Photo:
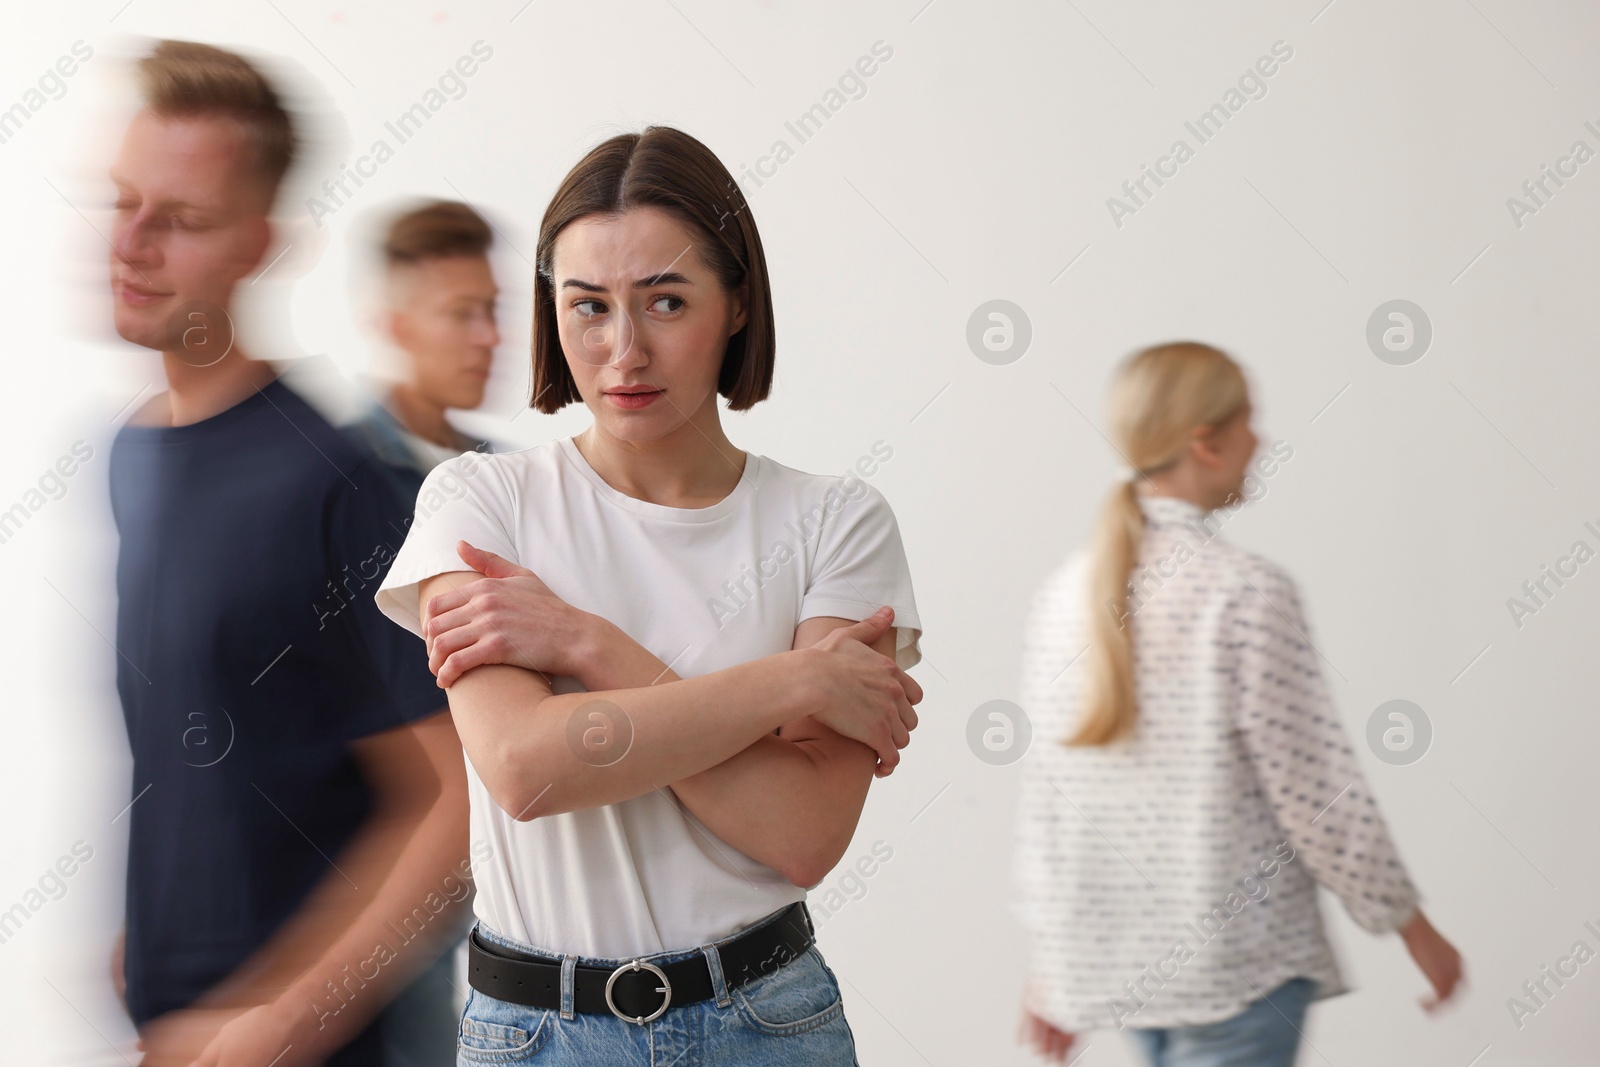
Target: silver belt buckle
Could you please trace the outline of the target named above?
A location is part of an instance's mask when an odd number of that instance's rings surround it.
[[[605,989],[605,998],[608,1008],[619,1018],[640,1025],[654,1020],[662,1015],[667,1009],[671,1000],[671,990],[670,983],[663,970],[652,964],[638,959],[634,959],[615,969],[608,978]],[[648,970],[658,977],[662,984],[654,990],[665,994],[663,1002],[654,1012],[647,1016],[629,1016],[621,1012],[614,1002],[612,994],[613,986],[619,976],[626,971],[638,971]]]

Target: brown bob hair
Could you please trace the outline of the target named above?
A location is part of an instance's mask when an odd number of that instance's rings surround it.
[[[697,250],[727,292],[748,285],[746,325],[729,338],[718,379],[718,394],[728,399],[729,410],[746,410],[769,395],[774,367],[775,337],[772,301],[762,245],[749,207],[730,173],[704,143],[675,128],[651,125],[638,133],[616,135],[595,147],[569,171],[545,211],[538,236],[533,314],[533,397],[529,407],[550,414],[581,398],[567,365],[559,337],[552,260],[554,242],[567,225],[592,215],[618,215],[637,207],[650,206],[669,212],[698,237]]]

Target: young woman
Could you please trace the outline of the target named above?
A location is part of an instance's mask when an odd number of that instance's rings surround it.
[[[1330,702],[1294,581],[1279,565],[1225,542],[1218,531],[1244,493],[1257,443],[1244,373],[1226,354],[1204,344],[1172,343],[1141,350],[1119,368],[1111,396],[1110,433],[1133,469],[1108,497],[1092,548],[1071,554],[1033,598],[1025,634],[1023,701],[1045,743],[1027,753],[1018,819],[1014,911],[1031,933],[1032,958],[1019,1038],[1050,1058],[1064,1060],[1079,1030],[1127,1028],[1154,1067],[1287,1067],[1293,1062],[1306,1003],[1347,991],[1321,925],[1316,884],[1336,892],[1355,921],[1374,934],[1397,930],[1437,995],[1430,1008],[1449,997],[1461,974],[1460,957],[1427,921]],[[1282,445],[1255,465],[1265,473],[1288,452]]]
[[[675,129],[656,127],[601,143],[570,171],[545,212],[537,244],[533,407],[547,413],[581,400],[594,416],[585,432],[515,453],[463,456],[433,469],[418,495],[417,517],[377,594],[385,613],[425,638],[467,754],[479,923],[470,942],[469,999],[460,1026],[459,1063],[643,1064],[686,1063],[854,1064],[853,1040],[834,975],[816,947],[804,899],[847,849],[872,778],[892,772],[915,724],[921,689],[904,671],[920,660],[920,627],[897,523],[864,461],[844,477],[808,474],[733,447],[720,425],[718,395],[743,411],[767,396],[773,372],[774,322],[763,252],[752,216],[729,173],[702,143]]]

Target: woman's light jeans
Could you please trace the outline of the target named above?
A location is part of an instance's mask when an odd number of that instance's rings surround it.
[[[1292,1067],[1301,1036],[1305,1013],[1317,985],[1308,978],[1294,978],[1273,990],[1233,1017],[1203,1025],[1129,1031],[1153,1067],[1232,1067],[1237,1064],[1252,1067]]]

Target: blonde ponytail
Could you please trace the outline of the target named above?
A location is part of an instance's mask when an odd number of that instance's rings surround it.
[[[1133,732],[1137,719],[1133,630],[1134,618],[1129,609],[1130,577],[1139,560],[1145,525],[1136,490],[1138,481],[1178,462],[1186,451],[1198,426],[1220,426],[1236,413],[1248,397],[1242,369],[1221,350],[1196,342],[1175,342],[1146,348],[1129,358],[1116,374],[1110,399],[1111,433],[1134,471],[1106,496],[1091,543],[1090,570],[1086,583],[1088,632],[1087,675],[1077,730],[1064,745],[1107,745]]]

